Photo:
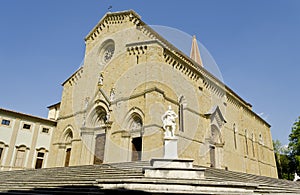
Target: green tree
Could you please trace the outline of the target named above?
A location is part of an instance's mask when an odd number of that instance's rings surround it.
[[[279,179],[283,178],[282,170],[282,166],[280,158],[280,151],[282,146],[279,140],[275,140],[275,142],[273,139],[273,145],[275,157],[276,164],[277,168],[278,178],[281,178]]]
[[[300,115],[292,127],[292,131],[289,136],[289,143],[290,155],[289,153],[290,161],[290,165],[293,172],[297,172],[299,175],[300,169]]]
[[[286,146],[282,146],[281,142],[278,140],[273,141],[273,145],[275,156],[276,163],[278,175],[278,178],[283,179],[287,179],[292,180],[294,176],[293,172],[294,171],[290,169],[291,160],[290,162],[289,152],[290,153],[288,148]]]

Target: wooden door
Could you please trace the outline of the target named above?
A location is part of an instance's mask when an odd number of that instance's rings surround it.
[[[65,165],[66,168],[67,166],[68,168],[70,159],[71,153],[71,148],[68,148],[66,151]]]
[[[106,140],[106,134],[99,134],[101,135],[97,135],[95,142],[95,147],[94,160],[94,164],[102,164],[104,159],[105,144]]]
[[[132,161],[137,161],[141,160],[142,148],[142,138],[140,137],[136,137],[138,138],[133,138],[132,141]]]

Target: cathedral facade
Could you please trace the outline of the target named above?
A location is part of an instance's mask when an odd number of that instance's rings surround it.
[[[107,13],[85,38],[86,47],[84,63],[74,74],[63,83],[63,90],[56,130],[53,135],[50,151],[49,166],[67,166],[145,160],[164,157],[164,131],[161,117],[169,107],[177,113],[175,134],[178,139],[178,157],[195,159],[193,164],[272,177],[277,177],[276,167],[269,124],[254,112],[251,105],[245,101],[221,81],[206,70],[194,41],[190,57],[186,55],[167,41],[141,20],[141,16],[130,10],[121,12]]]
[[[71,166],[134,161],[148,161],[154,158],[164,158],[166,130],[164,114],[169,110],[174,111],[171,134],[177,138],[177,157],[185,159],[193,159],[195,165],[210,167],[277,178],[277,172],[269,124],[252,110],[252,106],[244,100],[215,76],[206,70],[201,58],[195,37],[192,42],[191,54],[188,56],[166,40],[150,27],[142,21],[140,16],[133,10],[119,12],[107,13],[85,38],[86,49],[83,65],[62,84],[63,90],[60,102],[49,107],[49,115],[47,120],[40,119],[45,125],[36,124],[36,134],[44,129],[50,129],[49,144],[45,146],[35,139],[27,144],[37,149],[28,150],[28,156],[36,156],[41,151],[47,154],[44,161],[38,165],[32,159],[25,168],[34,168]],[[25,147],[20,140],[17,147],[13,146],[9,154],[10,160],[5,160],[5,165],[13,165],[18,147]],[[12,138],[5,140],[0,139],[0,144],[5,148],[0,151],[8,151],[8,147]],[[7,120],[6,114],[1,114],[0,119]]]

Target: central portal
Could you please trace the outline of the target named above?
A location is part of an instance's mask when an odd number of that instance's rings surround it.
[[[140,161],[142,156],[142,138],[140,137],[135,137],[137,138],[133,138],[132,141],[132,161]]]

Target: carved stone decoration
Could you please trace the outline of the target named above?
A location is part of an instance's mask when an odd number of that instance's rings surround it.
[[[103,84],[104,76],[103,78],[103,74],[102,71],[99,75],[98,82],[98,86],[102,86]]]
[[[141,120],[138,120],[137,119],[133,120],[133,121],[130,128],[132,131],[139,130],[142,128],[142,124]]]
[[[106,116],[106,122],[105,120],[106,123],[110,121],[110,113],[107,113]]]
[[[115,99],[115,88],[112,88],[110,92],[110,101],[114,101]]]
[[[115,44],[113,40],[111,39],[107,39],[109,40],[104,41],[100,47],[99,54],[99,61],[100,65],[107,64],[112,58],[114,54],[115,50]]]
[[[163,128],[165,131],[165,138],[174,138],[175,136],[176,125],[176,121],[175,120],[178,116],[172,109],[170,105],[168,109],[164,114],[163,114],[161,118],[163,123]]]
[[[85,127],[86,121],[86,110],[88,109],[89,103],[90,98],[88,97],[86,97],[84,101],[84,107],[85,113],[84,111],[82,126]]]
[[[103,60],[106,64],[111,59],[114,53],[114,46],[112,45],[110,45],[105,49],[103,57]]]

